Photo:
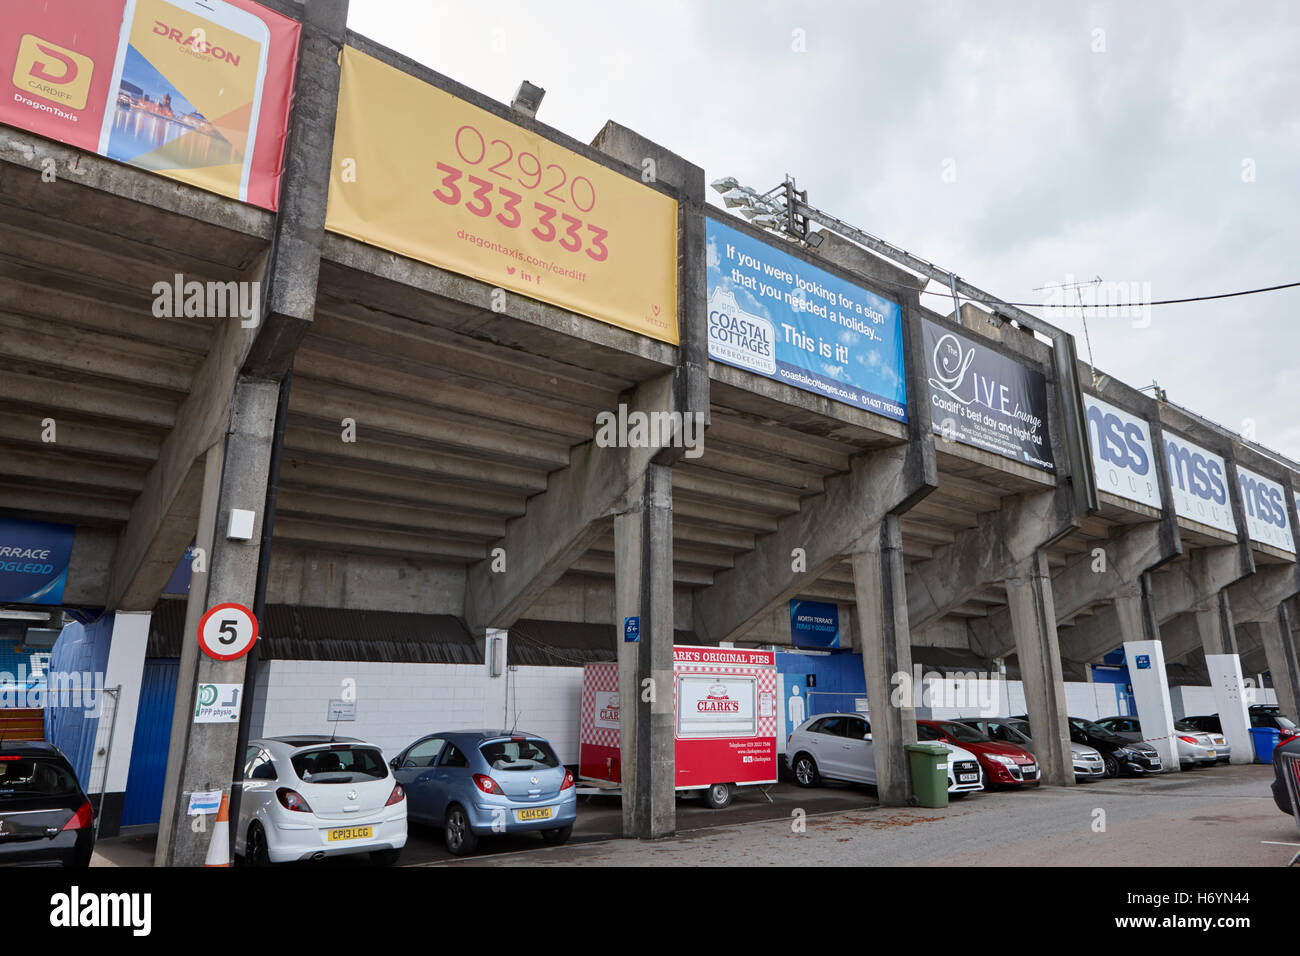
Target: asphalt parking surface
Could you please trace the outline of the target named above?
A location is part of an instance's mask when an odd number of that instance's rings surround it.
[[[413,823],[398,866],[605,865],[968,865],[1227,866],[1284,865],[1300,847],[1294,820],[1278,811],[1268,790],[1273,770],[1267,765],[1222,766],[1151,777],[1093,781],[1067,788],[1039,787],[972,794],[942,810],[879,807],[873,788],[831,783],[807,790],[788,782],[771,786],[767,798],[756,789],[739,790],[730,808],[712,811],[694,794],[678,795],[678,835],[651,843],[618,839],[622,805],[616,796],[579,797],[579,815],[570,844],[563,847],[545,847],[537,834],[482,838],[475,856],[457,859],[444,849],[441,830]],[[100,841],[93,866],[150,866],[153,858],[154,835],[146,833]],[[294,864],[290,867],[371,866],[366,855]],[[793,832],[797,810],[806,821],[804,832]]]

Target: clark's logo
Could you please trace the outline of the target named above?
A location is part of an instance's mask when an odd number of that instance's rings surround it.
[[[599,720],[611,723],[617,723],[620,719],[620,707],[618,695],[610,695],[603,706],[599,710]]]
[[[202,28],[195,28],[188,36],[179,29],[169,26],[161,21],[155,21],[153,32],[177,43],[181,46],[199,55],[208,56],[228,62],[233,66],[238,67],[240,62],[240,56],[208,41]]]
[[[75,51],[27,33],[21,39],[13,76],[14,85],[20,90],[73,110],[83,110],[87,103],[94,64],[93,60]]]
[[[740,702],[730,698],[724,684],[714,684],[709,689],[706,697],[697,703],[697,711],[701,713],[738,713],[740,709]]]

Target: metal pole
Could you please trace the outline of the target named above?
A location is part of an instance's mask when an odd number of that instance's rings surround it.
[[[95,817],[94,833],[96,841],[98,840],[104,800],[107,788],[108,775],[115,735],[117,718],[120,707],[120,700],[121,684],[111,688],[105,688],[104,693],[110,695],[114,701],[113,715],[110,725],[110,732],[106,750],[98,810]]]

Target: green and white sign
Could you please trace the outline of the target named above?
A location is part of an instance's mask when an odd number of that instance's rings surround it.
[[[240,714],[239,703],[243,688],[241,684],[228,684],[200,683],[196,690],[195,723],[238,723]]]

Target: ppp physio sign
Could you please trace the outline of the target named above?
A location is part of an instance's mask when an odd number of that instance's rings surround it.
[[[1112,494],[1158,509],[1162,506],[1150,428],[1146,421],[1085,393],[1084,398],[1089,440],[1098,487]]]
[[[1046,379],[1042,374],[966,336],[952,332],[929,320],[923,322],[924,352],[931,391],[933,431],[941,436],[1045,470],[1055,470],[1047,422],[1048,413]]]
[[[1238,480],[1249,537],[1253,541],[1295,554],[1295,544],[1286,504],[1286,492],[1281,484],[1238,465]]]
[[[75,531],[74,526],[0,517],[0,603],[59,605],[62,601]]]
[[[708,336],[710,359],[903,422],[907,422],[900,306],[726,225],[707,218]]]
[[[1237,531],[1228,492],[1226,463],[1222,457],[1166,430],[1164,438],[1165,451],[1176,512],[1178,516],[1233,534]]]

